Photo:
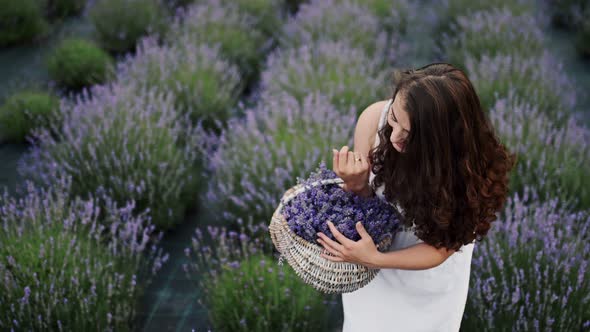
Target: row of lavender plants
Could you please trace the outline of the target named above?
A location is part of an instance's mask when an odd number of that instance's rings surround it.
[[[172,25],[169,37],[162,45],[152,36],[139,41],[138,51],[118,64],[117,79],[111,83],[93,86],[71,99],[61,98],[58,112],[47,125],[33,129],[28,138],[31,148],[19,163],[19,171],[35,195],[28,206],[19,206],[7,196],[0,206],[3,239],[0,243],[0,274],[5,282],[0,297],[0,328],[5,329],[62,330],[130,330],[134,328],[136,308],[145,288],[167,258],[157,246],[162,234],[155,229],[166,230],[181,221],[187,208],[197,203],[195,198],[201,184],[202,144],[207,138],[204,134],[214,121],[221,127],[245,86],[244,75],[253,75],[252,62],[240,63],[243,59],[259,60],[272,37],[251,39],[262,26],[273,26],[267,21],[257,20],[257,12],[264,11],[269,19],[282,14],[276,2],[264,1],[253,7],[247,0],[231,5],[212,0],[202,1],[180,12]],[[214,14],[217,20],[195,22],[194,17],[205,17]],[[56,191],[57,198],[51,198],[51,191]],[[119,214],[117,205],[125,206]]]
[[[186,254],[192,261],[184,266],[188,276],[201,276],[198,285],[204,291],[200,302],[208,308],[210,321],[215,331],[319,331],[338,325],[338,320],[333,316],[338,297],[322,294],[300,280],[289,266],[276,266],[276,253],[269,236],[267,226],[280,198],[298,177],[304,177],[326,159],[331,148],[351,144],[356,120],[362,109],[374,101],[387,98],[389,94],[389,76],[391,69],[409,49],[402,37],[415,12],[408,1],[366,1],[316,0],[301,4],[297,13],[289,18],[278,36],[279,46],[269,57],[261,74],[261,83],[256,105],[246,109],[243,116],[230,119],[226,128],[218,135],[209,135],[204,146],[208,156],[205,173],[209,180],[207,190],[202,192],[201,200],[207,203],[208,220],[215,222],[206,229],[197,227],[191,248],[186,248]]]
[[[590,257],[590,247],[586,245],[590,224],[590,194],[587,176],[590,157],[590,130],[578,122],[572,113],[576,100],[576,86],[564,73],[562,64],[547,50],[544,33],[548,27],[547,16],[534,10],[535,4],[529,1],[494,1],[484,6],[469,2],[448,0],[445,8],[447,21],[440,24],[448,28],[442,34],[441,50],[450,61],[464,67],[475,86],[501,139],[510,149],[518,154],[517,166],[510,180],[512,194],[488,238],[475,248],[472,269],[472,277],[462,330],[495,331],[581,331],[590,327],[590,275],[587,268]]]

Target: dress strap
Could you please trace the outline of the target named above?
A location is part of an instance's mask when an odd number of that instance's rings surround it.
[[[392,97],[386,104],[383,109],[381,115],[379,123],[378,128],[381,129],[385,122],[387,112],[390,107],[390,106],[393,101]]]

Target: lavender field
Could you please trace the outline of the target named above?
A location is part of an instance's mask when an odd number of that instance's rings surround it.
[[[300,280],[289,265],[277,265],[277,253],[269,237],[268,224],[283,193],[324,161],[330,162],[332,148],[353,145],[354,128],[361,111],[374,102],[390,98],[392,70],[421,66],[436,61],[453,63],[468,74],[503,143],[519,157],[510,179],[510,196],[486,238],[474,246],[469,292],[460,331],[590,331],[590,72],[590,5],[581,0],[468,1],[464,0],[125,0],[51,1],[25,0],[0,4],[0,44],[0,316],[1,331],[340,331],[343,318],[340,296],[322,294]]]

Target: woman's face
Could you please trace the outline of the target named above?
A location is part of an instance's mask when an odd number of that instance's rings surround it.
[[[405,147],[406,140],[411,130],[410,125],[409,117],[407,112],[403,109],[404,101],[400,94],[398,93],[390,107],[387,113],[387,120],[389,124],[392,128],[392,132],[390,137],[390,141],[394,147],[398,152],[402,152]]]

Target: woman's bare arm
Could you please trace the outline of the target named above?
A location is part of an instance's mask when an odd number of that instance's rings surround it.
[[[391,268],[409,270],[421,270],[435,267],[441,264],[456,251],[454,250],[448,250],[444,247],[437,249],[433,246],[422,242],[403,249],[386,252],[378,252],[375,257],[374,264],[379,268]]]

